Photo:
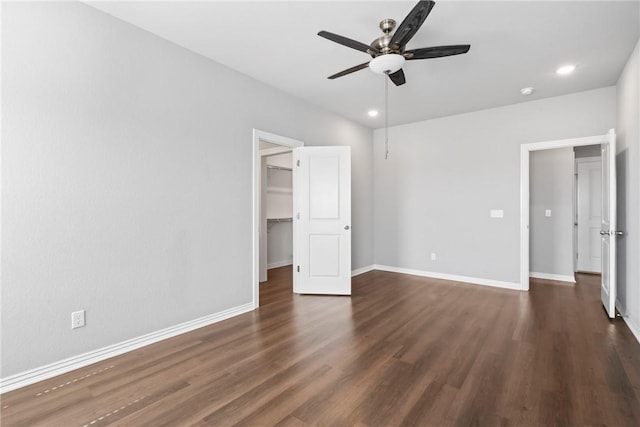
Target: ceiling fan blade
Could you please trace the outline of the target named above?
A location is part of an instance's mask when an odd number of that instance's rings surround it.
[[[425,59],[442,57],[468,53],[471,45],[450,45],[448,46],[442,46],[423,48],[406,51],[404,54],[406,59],[408,60]]]
[[[327,39],[348,47],[367,53],[370,51],[378,54],[378,50],[370,46],[360,42],[350,39],[346,37],[325,31],[319,31],[318,35]]]
[[[365,62],[367,63],[360,64],[335,74],[328,77],[328,79],[334,79],[363,69],[368,67],[369,62]]]
[[[406,81],[404,73],[402,69],[399,69],[399,70],[395,72],[388,75],[392,82],[397,86],[398,86],[402,85],[406,83]]]
[[[415,34],[424,22],[427,17],[434,6],[436,2],[421,0],[418,3],[405,18],[396,30],[389,43],[389,46],[395,46],[395,48],[404,47]]]

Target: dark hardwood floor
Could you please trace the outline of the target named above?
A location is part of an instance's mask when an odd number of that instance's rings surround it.
[[[571,426],[640,426],[640,346],[622,320],[608,321],[599,301],[598,276],[579,275],[576,285],[534,279],[529,293],[375,271],[353,278],[353,297],[303,296],[291,294],[291,268],[286,267],[270,271],[270,280],[262,286],[260,309],[1,396],[3,426],[224,426],[228,425],[289,426],[320,425],[396,426]]]

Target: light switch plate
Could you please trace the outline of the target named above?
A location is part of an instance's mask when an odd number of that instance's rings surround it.
[[[546,209],[545,212],[545,217],[551,217],[552,215],[551,216],[551,211],[550,209]]]
[[[504,211],[501,209],[494,209],[490,210],[490,217],[493,218],[503,218],[504,216]]]

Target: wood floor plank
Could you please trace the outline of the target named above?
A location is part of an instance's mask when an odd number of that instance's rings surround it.
[[[2,426],[202,426],[358,426],[362,427],[413,426],[640,426],[640,345],[622,320],[608,320],[600,303],[599,276],[578,274],[576,284],[533,279],[528,293],[378,271],[354,277],[352,297],[293,295],[291,267],[269,269],[269,280],[261,285],[259,309],[3,395],[0,419]]]

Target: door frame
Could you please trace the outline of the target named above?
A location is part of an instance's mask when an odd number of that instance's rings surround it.
[[[528,291],[529,287],[530,251],[529,252],[530,238],[529,230],[530,204],[530,176],[530,152],[551,149],[592,145],[597,145],[609,142],[609,134],[615,130],[611,129],[608,134],[595,136],[566,139],[523,144],[521,145],[520,168],[521,174],[520,179],[521,185],[520,230],[520,286],[522,290]]]
[[[260,140],[292,149],[304,146],[304,142],[283,136],[267,132],[254,128],[252,136],[252,160],[253,164],[252,171],[252,247],[253,254],[252,267],[252,280],[253,286],[252,301],[254,309],[259,307],[259,266],[260,238],[260,222],[261,216],[260,212],[261,206],[260,196],[261,192],[261,163]],[[293,247],[294,259],[296,252],[296,237],[294,234],[293,239]]]

